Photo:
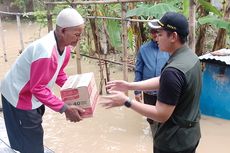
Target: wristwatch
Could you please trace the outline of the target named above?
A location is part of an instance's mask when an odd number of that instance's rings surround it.
[[[127,108],[130,108],[132,104],[131,104],[132,102],[131,98],[127,98],[129,99],[125,101],[124,104]]]

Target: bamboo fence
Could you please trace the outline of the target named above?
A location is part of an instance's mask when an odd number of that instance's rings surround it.
[[[103,4],[112,4],[119,3],[121,6],[122,13],[120,18],[116,17],[100,16],[87,16],[84,18],[89,19],[97,19],[116,20],[120,20],[122,24],[122,48],[123,58],[122,63],[108,60],[109,59],[101,58],[100,54],[98,54],[99,58],[86,55],[80,54],[80,47],[79,42],[75,48],[73,53],[76,54],[77,68],[77,72],[81,74],[81,64],[80,60],[81,60],[80,56],[86,56],[86,57],[95,59],[99,60],[100,71],[101,79],[101,85],[104,78],[105,80],[105,82],[110,80],[109,77],[109,70],[107,64],[108,63],[116,64],[120,65],[122,64],[123,68],[123,79],[127,81],[128,81],[128,68],[132,67],[133,69],[135,65],[132,65],[128,64],[127,41],[127,23],[130,22],[148,22],[149,20],[130,19],[126,18],[127,8],[127,3],[146,2],[149,0],[110,0],[108,1],[100,0],[98,1],[81,1],[69,3],[65,2],[44,2],[45,6],[46,4],[47,13],[48,31],[50,31],[53,29],[53,25],[52,20],[53,15],[51,12],[51,8],[56,5],[65,5],[67,4],[73,6],[82,5]],[[20,40],[21,48],[21,52],[24,48],[23,37],[21,29],[21,24],[20,17],[24,15],[33,15],[33,12],[25,13],[20,13],[6,12],[0,11],[0,35],[2,42],[4,59],[7,61],[7,56],[5,42],[4,33],[2,25],[1,15],[3,14],[8,15],[14,15],[16,16],[17,26]],[[104,77],[103,72],[103,67],[102,63],[105,63],[106,79]],[[195,42],[194,40],[194,36],[192,36],[190,40],[191,44]],[[194,11],[194,5],[190,7],[190,12]],[[192,19],[189,20],[194,20],[194,15],[192,15]],[[194,31],[194,28],[192,27],[191,31]],[[100,93],[102,90],[102,84],[101,86]],[[192,3],[192,0],[190,0],[190,3]]]

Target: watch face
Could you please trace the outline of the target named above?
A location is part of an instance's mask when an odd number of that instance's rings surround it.
[[[125,101],[124,105],[129,108],[130,106],[131,108],[131,104],[130,101]]]

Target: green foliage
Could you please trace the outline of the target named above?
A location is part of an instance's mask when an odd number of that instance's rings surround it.
[[[164,3],[160,3],[153,5],[143,4],[139,6],[139,7],[132,10],[130,10],[127,12],[127,16],[126,17],[138,16],[153,17],[157,18],[161,18],[163,15],[164,14],[169,11],[174,12],[178,12],[179,10],[179,9],[170,4]]]
[[[39,23],[40,25],[44,27],[47,26],[48,21],[47,20],[47,10],[45,10],[44,8],[39,10],[34,12],[35,22]],[[50,10],[52,15],[53,15],[52,20],[54,24],[56,21],[56,17],[59,12],[63,9],[70,6],[66,5],[57,5],[52,9],[54,10]]]
[[[183,5],[182,14],[186,16],[188,19],[189,13],[189,4],[190,6],[189,0],[183,0]]]
[[[223,13],[222,13],[214,6],[210,3],[204,0],[198,0],[199,4],[204,7],[204,9],[208,11],[209,12],[211,12],[217,15],[222,17],[223,15]]]
[[[15,5],[19,7],[19,8],[25,12],[26,8],[26,4],[27,0],[14,0],[11,4],[11,5]]]
[[[34,12],[35,20],[35,21],[41,25],[43,27],[47,26],[47,19],[46,15],[47,17],[46,11],[36,11]]]
[[[112,46],[119,50],[121,46],[120,47],[121,43],[121,39],[120,35],[121,37],[120,33],[121,34],[120,30],[121,28],[120,23],[116,20],[107,20],[107,29],[109,33],[109,38],[111,42]]]
[[[189,3],[190,5],[189,0],[163,0],[162,2],[166,3],[175,7],[178,9],[178,13],[179,12],[186,16],[187,18],[189,15]]]
[[[87,42],[86,38],[82,38],[81,42],[80,43],[80,49],[81,53],[85,55],[89,54],[89,49],[90,47],[88,43]]]
[[[198,22],[201,24],[210,24],[216,26],[218,28],[222,28],[228,30],[230,33],[230,22],[228,22],[213,15],[207,15],[209,16],[202,17],[198,19]]]
[[[116,17],[120,17],[121,15],[121,8],[120,4],[112,4],[114,5],[110,5],[109,8],[109,12],[110,16]]]
[[[129,48],[131,48],[131,50],[134,50],[135,45],[135,41],[133,31],[131,27],[129,28],[128,29],[128,40]]]
[[[116,50],[120,50],[121,46],[121,34],[120,29],[121,31],[121,25],[120,21],[116,20],[106,20],[106,26],[111,44]],[[96,15],[101,16],[118,17],[121,15],[121,9],[120,4],[111,4],[109,5],[97,5],[97,10]],[[102,27],[103,21],[104,20],[96,20],[99,30],[100,31],[102,31],[103,30],[99,28]]]

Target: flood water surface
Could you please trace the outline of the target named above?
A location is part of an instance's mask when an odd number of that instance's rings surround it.
[[[111,109],[106,110],[98,106],[95,113],[93,118],[89,118],[85,119],[78,123],[74,123],[66,122],[64,116],[54,113],[49,110],[46,113],[44,121],[45,137],[45,142],[48,147],[58,153],[150,153],[152,149],[152,139],[150,133],[149,127],[146,122],[144,118],[140,116],[125,108],[121,108]]]

